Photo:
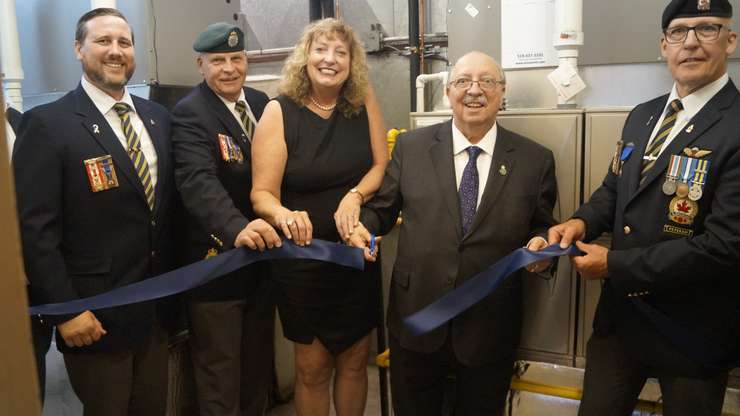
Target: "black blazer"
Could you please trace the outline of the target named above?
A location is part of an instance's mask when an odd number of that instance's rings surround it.
[[[621,177],[609,171],[602,185],[574,215],[587,223],[587,240],[592,240],[604,232],[613,232],[612,248],[608,256],[608,274],[597,309],[593,327],[600,333],[610,333],[621,327],[625,332],[656,333],[647,319],[635,313],[628,296],[639,296],[679,323],[736,354],[740,352],[740,280],[737,276],[740,265],[740,95],[731,80],[704,107],[673,140],[660,156],[642,186],[638,186],[643,154],[654,127],[667,101],[667,95],[639,105],[631,112],[625,123],[622,136],[625,143],[634,142],[635,149],[623,166]],[[665,195],[661,190],[671,155],[683,155],[683,148],[711,149],[710,154],[702,158],[711,161],[703,194],[698,203],[698,214],[691,225],[680,225],[669,220],[669,205],[673,197]],[[657,343],[646,340],[639,348],[651,348]],[[685,238],[680,233],[692,235]]]
[[[520,276],[510,279],[493,294],[445,325],[425,335],[413,337],[402,323],[403,318],[423,308],[514,250],[526,244],[531,237],[544,231],[554,223],[552,212],[557,195],[554,159],[550,151],[528,139],[499,127],[491,168],[484,193],[469,233],[462,235],[454,166],[451,121],[409,132],[399,137],[379,193],[362,208],[362,223],[378,234],[386,234],[394,225],[399,211],[404,211],[390,291],[388,317],[388,327],[404,348],[427,354],[440,348],[450,334],[457,358],[468,366],[490,363],[511,355],[519,344],[521,327],[522,290]]]
[[[158,159],[155,212],[150,212],[141,182],[128,155],[109,125],[82,88],[74,90],[55,102],[37,107],[25,113],[21,120],[13,160],[19,216],[26,274],[30,282],[29,289],[32,304],[59,302],[90,296],[145,279],[168,270],[173,266],[170,230],[172,200],[175,194],[170,145],[170,119],[164,108],[155,103],[133,96],[134,105],[154,144]],[[137,344],[145,340],[155,318],[155,303],[150,302],[94,311],[108,333],[90,347],[69,349],[60,338],[56,344],[62,352],[109,350]],[[111,155],[119,186],[99,192],[92,191],[84,161],[106,155]],[[50,317],[49,321],[59,323],[72,317]]]
[[[239,123],[225,105],[203,81],[173,108],[173,140],[176,182],[189,217],[185,228],[184,260],[189,263],[204,259],[209,250],[223,251],[232,248],[235,238],[251,219],[255,218],[250,201],[251,181],[251,147],[250,142]],[[243,284],[244,277],[232,276],[222,278],[194,291],[198,295],[217,298],[240,296],[234,285]],[[258,121],[268,101],[267,94],[251,88],[244,88],[246,98],[255,117]],[[225,161],[220,147],[219,135],[228,136],[241,151],[244,161]]]
[[[6,110],[6,117],[10,125],[14,132],[17,132],[22,114],[22,113],[12,107],[8,107]]]

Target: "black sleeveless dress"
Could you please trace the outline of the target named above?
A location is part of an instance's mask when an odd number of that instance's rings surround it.
[[[288,97],[281,96],[276,99],[281,105],[284,131],[288,155],[281,190],[281,202],[287,209],[307,211],[313,226],[313,238],[341,242],[333,217],[339,203],[349,190],[356,185],[372,166],[372,157],[367,113],[363,107],[360,114],[352,118],[347,118],[335,110],[330,119],[324,119],[305,107],[300,107]],[[278,284],[278,309],[286,338],[298,343],[311,344],[316,337],[334,355],[344,351],[377,326],[380,320],[380,275],[379,264],[365,262],[365,272],[325,262],[306,260],[281,260],[270,263],[271,274]]]

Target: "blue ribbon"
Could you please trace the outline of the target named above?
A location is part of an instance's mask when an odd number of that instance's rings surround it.
[[[536,262],[564,255],[579,255],[583,253],[573,244],[564,250],[557,245],[552,245],[540,251],[534,252],[524,248],[517,249],[494,264],[484,271],[471,278],[433,303],[404,319],[404,323],[413,335],[421,335],[437,328],[460,314],[483,299],[494,291],[514,272],[523,267]]]
[[[56,315],[81,313],[86,310],[94,310],[153,300],[183,292],[201,285],[253,263],[261,261],[280,259],[308,259],[325,261],[360,270],[364,269],[363,250],[322,240],[314,239],[310,245],[301,247],[288,240],[283,240],[282,246],[261,252],[243,248],[233,249],[215,256],[130,285],[125,286],[94,296],[65,302],[40,305],[29,308],[29,315]]]

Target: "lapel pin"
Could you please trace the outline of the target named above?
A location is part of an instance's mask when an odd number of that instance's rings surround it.
[[[94,133],[99,134],[100,134],[99,126],[97,124],[93,124],[92,126]]]
[[[692,124],[688,126],[685,131],[687,133],[691,133],[693,131],[694,125]]]
[[[499,169],[499,174],[502,176],[506,176],[507,174],[508,173],[505,165],[501,165]]]
[[[150,119],[150,123],[151,125],[155,125],[156,124],[154,120],[152,119]]]
[[[654,115],[651,115],[649,119],[646,124],[646,126],[650,124],[654,117]]]

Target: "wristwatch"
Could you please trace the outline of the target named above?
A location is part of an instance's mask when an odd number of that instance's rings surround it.
[[[359,196],[362,204],[364,201],[364,195],[356,188],[351,188],[349,191],[350,194],[354,194]]]

